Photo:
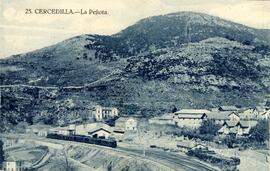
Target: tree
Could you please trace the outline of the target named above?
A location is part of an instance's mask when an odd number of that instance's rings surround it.
[[[0,141],[0,170],[2,165],[2,164],[5,158],[4,157],[3,143],[1,139]]]
[[[229,148],[233,148],[235,146],[233,145],[237,143],[237,139],[235,134],[229,134],[227,135],[226,136],[224,140],[224,142]]]
[[[218,131],[221,127],[221,125],[217,124],[216,124],[214,120],[212,120],[206,119],[208,120],[204,120],[199,128],[200,135],[201,134],[205,134],[216,135]]]
[[[260,120],[255,127],[251,128],[250,133],[250,140],[261,143],[263,143],[268,140],[269,140],[269,125],[268,120]]]
[[[172,110],[172,114],[173,113],[177,112],[178,108],[177,110],[176,106],[173,106]]]

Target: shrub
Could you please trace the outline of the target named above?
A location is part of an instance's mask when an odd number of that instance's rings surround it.
[[[4,156],[3,143],[1,139],[0,142],[0,168],[1,170],[2,163],[4,160],[5,159]]]
[[[240,162],[240,159],[235,157],[230,157],[232,158],[225,157],[211,153],[206,151],[202,151],[197,149],[193,150],[189,150],[187,153],[187,155],[192,156],[194,156],[204,161],[206,161],[210,163],[214,164],[219,167],[222,169],[220,170],[229,170],[227,171],[235,170],[238,164],[239,166]]]
[[[260,120],[255,127],[251,128],[250,132],[250,136],[249,139],[254,142],[263,143],[269,139],[269,132],[268,134],[269,128],[269,124],[267,120]]]
[[[200,135],[201,134],[205,134],[216,135],[218,131],[221,127],[221,125],[217,124],[216,124],[214,120],[206,119],[208,120],[204,120],[199,128]]]

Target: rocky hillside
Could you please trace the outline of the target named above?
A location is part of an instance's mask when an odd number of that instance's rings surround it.
[[[237,104],[242,105],[257,105],[264,101],[269,92],[270,55],[269,44],[270,31],[252,28],[201,13],[181,12],[165,15],[152,17],[144,19],[114,35],[109,36],[93,35],[81,35],[48,47],[25,54],[16,55],[0,60],[1,69],[0,76],[2,94],[1,117],[5,122],[15,124],[25,119],[30,122],[42,120],[50,124],[55,124],[79,118],[88,113],[92,105],[97,104],[109,106],[116,106],[120,109],[122,114],[137,114],[146,116],[159,114],[171,110],[173,106],[181,107],[211,107],[222,104],[227,105]],[[26,86],[13,86],[22,84]]]

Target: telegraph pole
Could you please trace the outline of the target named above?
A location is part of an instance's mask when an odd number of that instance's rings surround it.
[[[0,87],[0,110],[2,109],[2,99],[1,98],[2,96],[1,96],[1,90],[3,89]],[[1,111],[0,111],[1,112]]]

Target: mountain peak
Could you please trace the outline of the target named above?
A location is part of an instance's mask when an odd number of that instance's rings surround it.
[[[214,16],[203,13],[195,12],[185,11],[183,12],[171,13],[163,16],[170,17],[174,17],[182,20],[186,20],[187,24],[193,24],[197,23],[202,24],[209,24],[221,25],[225,27],[231,27],[235,25],[239,25],[238,26],[241,24],[234,23],[230,21]]]
[[[269,44],[269,40],[266,35],[266,33],[262,33],[259,29],[252,28],[217,17],[206,14],[195,12],[183,11],[185,12],[179,12],[156,16],[151,17],[143,19],[112,36],[117,39],[124,47],[130,47],[131,54],[139,53],[151,47],[158,48],[162,48],[174,46],[179,46],[179,45],[191,42],[197,42],[213,37],[218,37],[225,38],[229,40],[236,41],[240,43],[248,45]]]

